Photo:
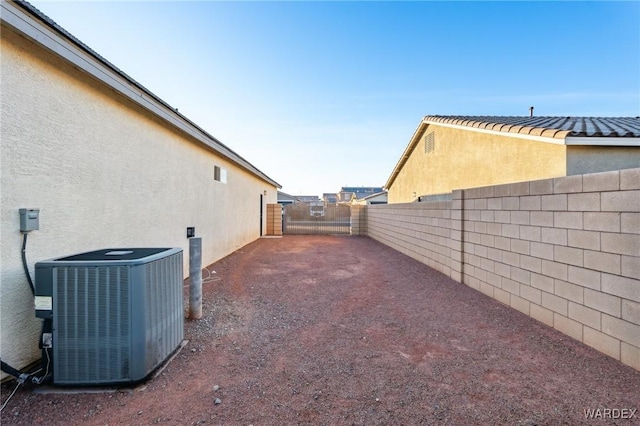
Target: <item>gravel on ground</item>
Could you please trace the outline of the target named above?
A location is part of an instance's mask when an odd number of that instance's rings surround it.
[[[159,424],[182,425],[386,425],[447,424],[455,425],[640,424],[640,406],[640,372],[633,369],[430,268],[367,237],[325,236],[288,236],[278,239],[259,239],[211,265],[203,273],[203,319],[185,321],[185,338],[189,341],[154,379],[108,392],[90,393],[48,387],[46,392],[32,385],[20,386],[1,414],[2,425],[142,425]],[[2,403],[15,388],[15,381],[2,384]],[[188,300],[188,289],[185,285],[185,304]]]

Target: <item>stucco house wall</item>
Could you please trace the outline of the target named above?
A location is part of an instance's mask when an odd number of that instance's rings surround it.
[[[469,131],[430,124],[424,127],[406,162],[388,190],[389,203],[411,202],[421,195],[448,193],[456,189],[484,186],[492,184],[530,180],[546,177],[555,177],[564,176],[566,172],[565,146],[543,143],[517,138]],[[432,149],[426,148],[425,136],[432,134]]]
[[[101,248],[120,247],[181,247],[184,251],[184,275],[188,275],[188,243],[185,227],[194,226],[203,243],[202,262],[207,265],[260,237],[260,231],[266,232],[266,204],[276,202],[279,185],[245,162],[222,154],[203,142],[207,135],[197,138],[199,130],[182,117],[154,100],[159,112],[153,112],[128,98],[68,60],[7,24],[4,15],[1,31],[1,125],[0,286],[0,354],[4,361],[20,369],[41,357],[38,347],[41,322],[35,318],[32,294],[22,268],[21,255],[22,235],[19,230],[19,208],[40,208],[40,230],[29,232],[26,253],[31,276],[37,261]],[[214,166],[226,169],[226,183],[214,180]],[[92,56],[80,51],[76,55],[101,66]],[[162,113],[183,124],[181,128],[162,118]],[[24,13],[11,4],[3,4],[3,15],[12,6],[18,15]],[[125,84],[119,75],[106,76]],[[140,97],[149,97],[148,93],[141,91]],[[28,23],[37,27],[37,20]]]
[[[434,122],[427,117],[419,125],[385,186],[388,191],[389,203],[402,203],[411,202],[422,196],[449,193],[457,189],[478,187],[574,175],[640,167],[640,144],[635,137],[634,142],[621,141],[626,138],[570,138],[567,131],[529,128],[530,133],[491,130],[476,127],[479,123],[464,125]],[[623,146],[630,143],[634,146]]]
[[[567,176],[572,175],[603,172],[607,171],[627,169],[640,167],[640,147],[606,146],[567,146],[567,158],[566,162]]]

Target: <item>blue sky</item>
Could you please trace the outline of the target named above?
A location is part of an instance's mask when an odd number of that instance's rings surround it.
[[[122,1],[70,2],[33,0],[33,5],[104,57],[282,185],[282,190],[293,195],[337,192],[341,186],[383,186],[424,115],[527,115],[529,106],[535,106],[535,115],[588,116],[640,116],[640,2],[218,2]]]

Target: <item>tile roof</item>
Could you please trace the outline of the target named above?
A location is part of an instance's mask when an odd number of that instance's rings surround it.
[[[277,200],[280,201],[301,201],[296,197],[291,195],[283,192],[281,191],[277,191]]]
[[[495,131],[517,133],[555,138],[576,137],[640,137],[640,117],[573,117],[529,116],[445,116],[436,115],[424,117],[424,121],[478,128]]]

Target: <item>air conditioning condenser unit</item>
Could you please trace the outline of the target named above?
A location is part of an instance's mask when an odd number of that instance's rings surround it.
[[[183,266],[182,250],[178,248],[119,248],[99,250],[38,262],[35,266],[36,316],[52,323],[52,365],[53,383],[61,385],[92,385],[134,382],[144,379],[173,353],[184,339]]]

